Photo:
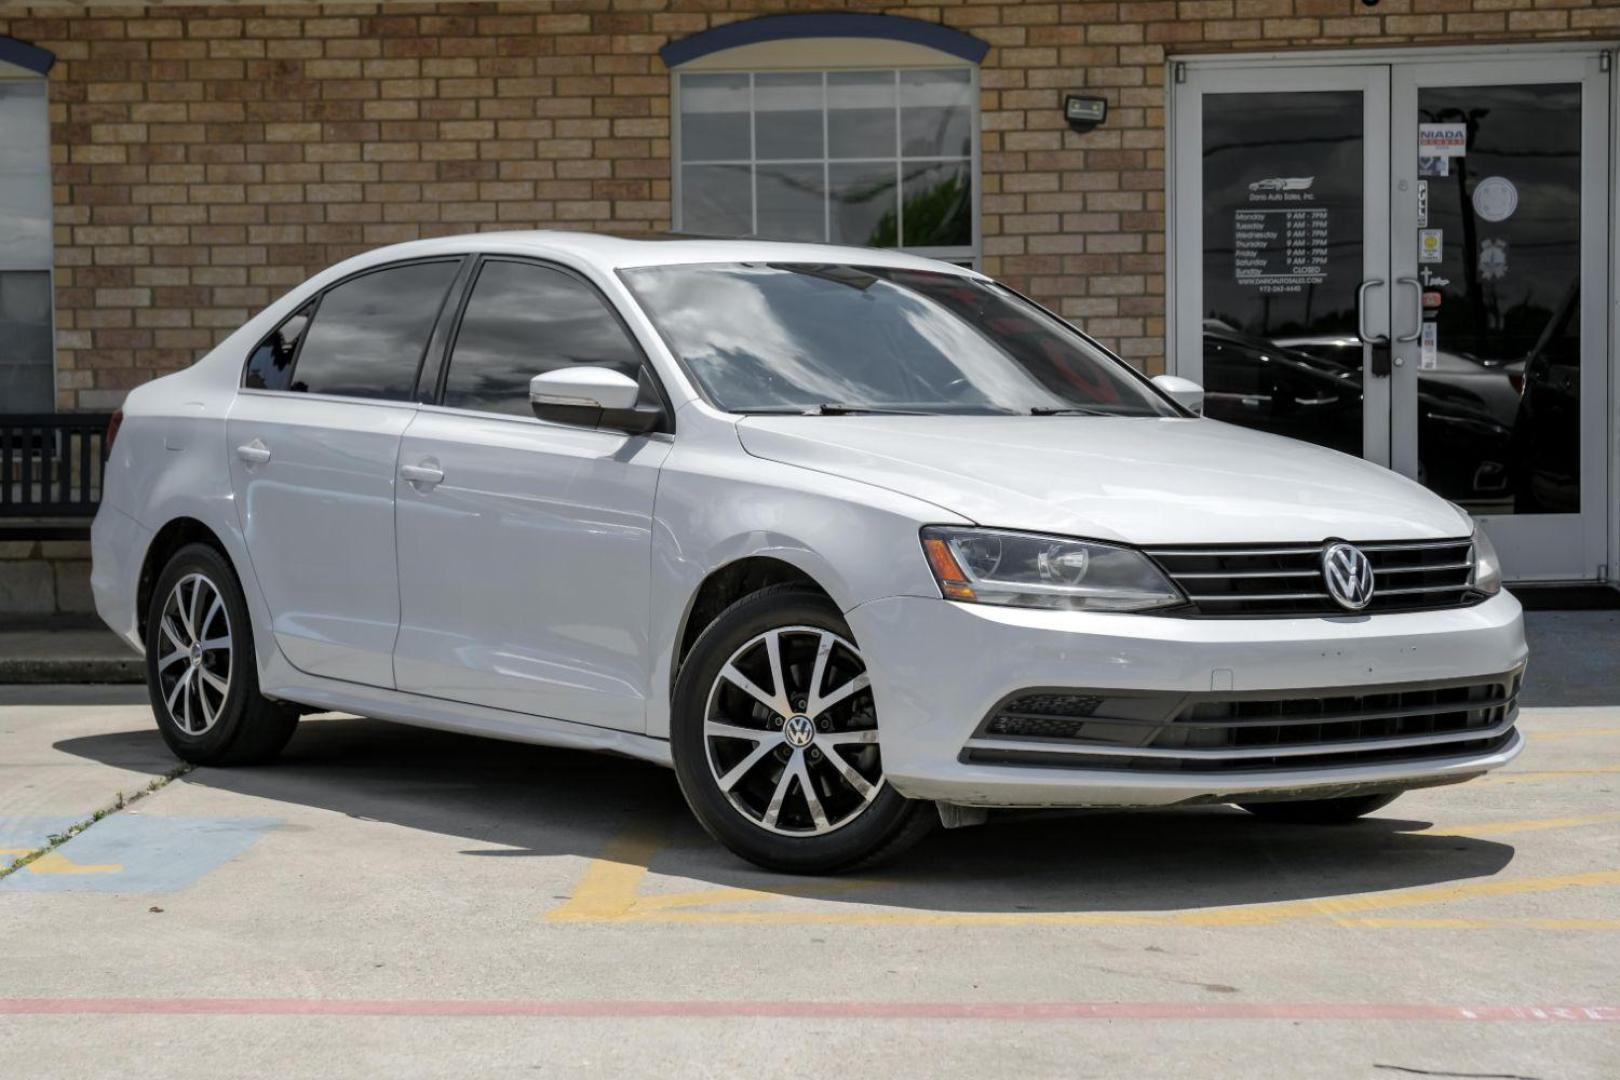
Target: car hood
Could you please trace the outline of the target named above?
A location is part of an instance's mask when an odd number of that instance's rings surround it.
[[[1321,447],[1210,420],[1169,418],[946,416],[753,417],[738,422],[739,438],[748,454],[897,491],[932,503],[979,524],[1137,544],[1315,541],[1330,537],[1352,540],[1426,539],[1466,535],[1467,519],[1438,496],[1387,469]]]

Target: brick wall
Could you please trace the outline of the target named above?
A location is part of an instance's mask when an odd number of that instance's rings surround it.
[[[314,271],[366,247],[430,235],[499,228],[667,229],[670,221],[669,78],[655,50],[667,40],[753,14],[842,4],[599,2],[29,9],[0,7],[0,32],[51,48],[60,58],[51,80],[57,219],[58,398],[62,409],[111,407],[128,387],[185,365],[251,314]],[[1168,53],[1620,36],[1620,0],[1385,0],[1370,10],[1358,0],[1135,0],[1131,2],[851,4],[938,21],[977,34],[993,46],[982,67],[983,149],[982,199],[985,269],[1051,304],[1151,371],[1162,368],[1164,331],[1164,60]],[[1060,119],[1061,93],[1090,88],[1110,99],[1108,124],[1085,137],[1068,132]]]

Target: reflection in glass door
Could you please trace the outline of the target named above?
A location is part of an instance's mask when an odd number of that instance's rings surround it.
[[[1357,295],[1363,276],[1365,138],[1361,90],[1304,92],[1214,93],[1204,96],[1202,121],[1203,255],[1203,377],[1209,416],[1314,442],[1359,456],[1363,451],[1362,355],[1357,325]],[[1314,355],[1309,345],[1331,343],[1326,355]]]
[[[1528,50],[1489,59],[1430,51],[1419,64],[1396,56],[1325,66],[1222,58],[1192,67],[1174,90],[1174,371],[1204,383],[1209,416],[1364,456],[1418,480],[1480,518],[1514,579],[1590,579],[1607,560],[1607,453],[1609,76],[1597,52]]]
[[[1367,370],[1387,368],[1387,305],[1388,84],[1385,70],[1348,68],[1214,70],[1192,74],[1176,113],[1178,162],[1175,242],[1181,257],[1178,281],[1179,372],[1204,385],[1207,416],[1388,463],[1388,410],[1383,378],[1369,383]]]
[[[1589,579],[1606,560],[1607,332],[1603,300],[1583,305],[1583,297],[1607,297],[1608,77],[1597,56],[1569,54],[1397,67],[1392,71],[1392,273],[1410,295],[1396,320],[1399,329],[1393,382],[1392,465],[1477,515],[1501,552],[1510,579]]]

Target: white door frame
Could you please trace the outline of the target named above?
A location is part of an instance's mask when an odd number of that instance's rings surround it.
[[[1523,545],[1545,556],[1542,566],[1518,577],[1552,580],[1620,579],[1620,468],[1608,467],[1620,451],[1620,379],[1612,376],[1620,355],[1620,250],[1610,226],[1620,220],[1620,130],[1620,79],[1614,78],[1615,44],[1583,41],[1513,45],[1274,52],[1171,58],[1167,61],[1166,244],[1167,291],[1166,370],[1197,379],[1202,370],[1202,185],[1177,182],[1184,164],[1203,158],[1199,98],[1213,89],[1343,89],[1343,69],[1383,70],[1391,90],[1383,125],[1414,126],[1417,86],[1580,80],[1583,84],[1583,191],[1605,193],[1582,201],[1582,237],[1605,239],[1582,245],[1582,282],[1594,298],[1581,306],[1583,350],[1602,349],[1604,362],[1583,363],[1582,414],[1582,437],[1582,527],[1572,531],[1554,515],[1526,515],[1520,523],[1507,516],[1486,519],[1488,529],[1516,547]],[[1395,375],[1384,383],[1384,393],[1394,392],[1393,406],[1376,407],[1369,393],[1363,409],[1386,416],[1386,463],[1415,464],[1416,344],[1397,346]],[[1368,193],[1379,191],[1390,232],[1379,244],[1385,255],[1384,272],[1368,272],[1364,279],[1408,277],[1415,269],[1412,245],[1391,244],[1402,224],[1387,214],[1390,193],[1406,173],[1416,173],[1415,155],[1399,154],[1393,163],[1373,149],[1374,129],[1368,124],[1366,162],[1382,156],[1387,166],[1383,178],[1368,178]],[[1390,303],[1367,315],[1368,331],[1392,337],[1389,323],[1407,317],[1399,294],[1385,293],[1397,306],[1395,320],[1389,319]],[[1415,131],[1397,130],[1389,145],[1415,146]],[[1376,227],[1379,213],[1370,197],[1366,221]],[[1400,213],[1410,226],[1411,207]]]

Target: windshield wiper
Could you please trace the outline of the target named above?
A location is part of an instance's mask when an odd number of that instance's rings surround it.
[[[1028,415],[1035,416],[1054,416],[1069,415],[1092,416],[1104,416],[1117,415],[1106,411],[1082,407],[1057,407],[1035,406],[1030,409]]]
[[[931,415],[923,410],[893,408],[836,403],[824,403],[806,411],[810,413],[826,416],[871,414],[876,415]]]
[[[812,406],[768,406],[739,410],[748,415],[790,415],[807,416],[874,415],[936,415],[922,410],[835,403],[826,403]]]

